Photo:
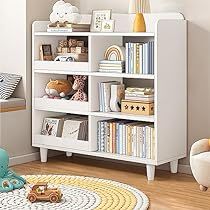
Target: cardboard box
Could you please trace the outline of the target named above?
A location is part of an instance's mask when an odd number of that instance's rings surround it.
[[[124,113],[132,114],[137,115],[154,115],[154,103],[149,103],[137,101],[123,100],[122,101],[121,108],[121,112]]]

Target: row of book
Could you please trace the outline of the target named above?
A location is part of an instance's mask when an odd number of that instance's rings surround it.
[[[155,140],[154,125],[152,124],[122,120],[105,120],[103,121],[98,121],[98,151],[103,152],[117,154],[137,157],[142,158],[151,159],[155,159]]]
[[[126,43],[126,65],[125,72],[131,74],[154,74],[154,41],[149,41],[151,42],[143,43]]]

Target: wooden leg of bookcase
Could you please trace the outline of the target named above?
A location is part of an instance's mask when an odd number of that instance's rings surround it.
[[[73,153],[69,152],[66,152],[66,156],[68,157],[72,157]]]
[[[148,181],[154,181],[155,173],[155,166],[153,165],[146,165],[147,173],[147,177]]]
[[[40,148],[40,155],[41,161],[42,163],[46,163],[47,162],[48,150],[49,149],[44,148]]]
[[[176,161],[171,161],[170,163],[170,167],[171,173],[175,174],[176,173],[178,172],[178,160],[174,160]]]

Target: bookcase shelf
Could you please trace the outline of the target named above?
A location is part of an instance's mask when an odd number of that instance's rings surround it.
[[[128,78],[143,79],[154,80],[154,75],[149,75],[139,74],[135,74],[119,73],[112,73],[96,72],[92,72],[91,74],[92,76],[103,77],[109,77],[124,78]]]
[[[153,115],[149,116],[143,116],[139,115],[127,114],[119,112],[91,112],[91,115],[101,117],[109,118],[124,119],[137,121],[148,122],[154,122],[155,120],[154,116]]]
[[[89,70],[89,63],[87,62],[67,62],[49,61],[35,61],[34,64],[34,70],[44,71],[48,71],[49,73],[55,71],[60,72],[58,71],[63,71],[71,73],[72,72],[88,72]]]
[[[186,44],[187,22],[181,14],[177,13],[165,13],[163,14],[144,14],[147,29],[147,33],[132,33],[132,26],[135,16],[126,14],[113,14],[113,18],[116,22],[115,33],[94,33],[90,32],[68,33],[50,33],[46,32],[48,21],[37,21],[33,23],[32,52],[32,95],[33,99],[32,104],[32,146],[40,148],[41,159],[43,162],[47,161],[47,153],[48,149],[63,151],[69,154],[74,153],[102,158],[146,164],[148,181],[154,179],[155,166],[167,163],[177,166],[177,160],[186,157],[187,144],[187,56]],[[97,124],[99,120],[120,119],[131,120],[137,122],[146,122],[154,124],[155,134],[155,159],[147,159],[110,153],[97,152]],[[153,87],[155,91],[154,112],[155,114],[151,116],[144,116],[121,113],[122,112],[108,112],[110,113],[99,112],[99,103],[98,82],[115,81],[123,82],[128,86],[147,87]],[[124,45],[128,42],[147,42],[154,41],[154,75],[98,72],[98,64],[103,58],[105,50],[111,45]],[[43,119],[47,117],[58,116],[66,113],[71,114],[86,115],[88,118],[88,141],[79,141],[75,142],[70,139],[65,139],[40,135]],[[77,62],[73,63],[69,62],[39,61],[39,48],[40,44],[51,44],[54,52],[58,41],[68,37],[84,37],[88,42],[88,62]],[[44,89],[46,84],[49,79],[61,79],[66,78],[66,75],[84,75],[88,76],[88,102],[79,102],[49,99],[43,99]],[[90,23],[91,15],[82,15],[82,23]]]
[[[55,99],[51,99],[35,98],[34,101],[34,108],[38,110],[55,112],[68,113],[79,114],[84,115],[88,115],[89,108],[89,104],[88,102],[84,102],[65,100]]]

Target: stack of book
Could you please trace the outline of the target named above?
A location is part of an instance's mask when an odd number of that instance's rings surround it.
[[[126,87],[125,94],[125,100],[132,101],[138,101],[147,103],[151,103],[154,102],[154,89],[152,88],[136,88],[128,87],[127,89]]]
[[[99,67],[99,72],[104,72],[119,73],[123,73],[125,70],[125,61],[116,61],[106,60],[102,60],[101,62],[100,60]]]
[[[150,41],[152,42],[144,43],[126,43],[126,68],[125,72],[131,74],[154,74],[154,41]]]
[[[56,26],[56,24],[52,24],[48,25],[47,32],[64,32],[62,33],[69,32],[90,32],[90,24],[70,24],[70,23],[59,25],[59,22]]]
[[[155,159],[155,140],[154,125],[152,124],[122,120],[105,120],[103,121],[98,121],[98,151],[116,154],[132,156],[142,158]]]

